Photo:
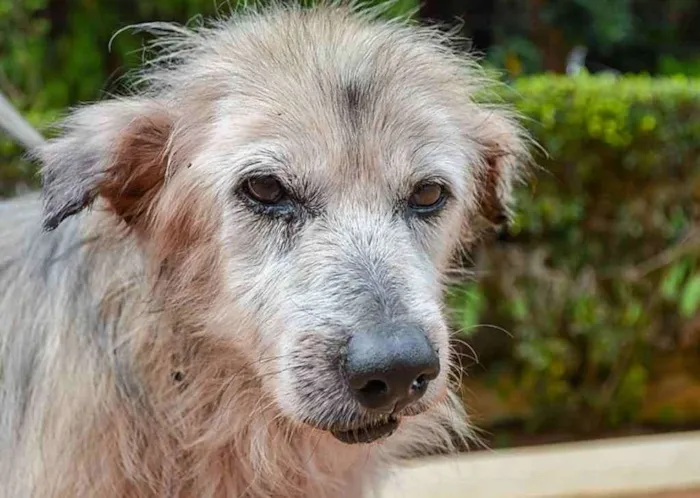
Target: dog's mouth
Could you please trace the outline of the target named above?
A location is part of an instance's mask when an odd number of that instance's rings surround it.
[[[332,429],[329,431],[335,438],[344,443],[349,444],[365,444],[374,442],[381,439],[386,438],[393,434],[399,426],[400,422],[400,417],[391,414],[388,418],[378,420],[368,425],[346,430],[340,430]]]

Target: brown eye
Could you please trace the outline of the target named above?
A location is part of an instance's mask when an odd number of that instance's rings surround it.
[[[246,183],[246,189],[249,196],[253,199],[264,204],[275,204],[282,200],[285,196],[285,191],[284,189],[278,180],[271,176],[264,176],[250,179]]]
[[[445,191],[443,187],[436,183],[422,183],[415,188],[409,199],[409,207],[418,211],[430,211],[438,209],[441,207],[445,199]]]

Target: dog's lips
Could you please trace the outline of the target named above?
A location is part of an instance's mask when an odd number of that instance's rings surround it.
[[[365,444],[374,442],[381,439],[386,438],[393,434],[398,428],[401,420],[396,416],[393,415],[384,420],[378,421],[370,425],[360,427],[347,430],[331,430],[329,431],[335,438],[344,443],[349,444]]]

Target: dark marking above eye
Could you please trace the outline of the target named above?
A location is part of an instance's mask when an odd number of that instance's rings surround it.
[[[368,87],[357,80],[353,79],[344,83],[341,89],[341,105],[352,123],[356,124],[360,121],[360,117],[367,109],[369,91]]]
[[[348,108],[353,113],[358,111],[361,103],[362,93],[357,82],[353,81],[346,84],[344,91],[345,91],[345,96]]]

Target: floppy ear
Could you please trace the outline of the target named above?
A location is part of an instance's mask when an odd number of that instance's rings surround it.
[[[77,110],[64,121],[61,135],[36,149],[33,154],[42,164],[42,185],[44,201],[44,230],[53,230],[65,219],[90,206],[99,196],[105,200],[107,207],[128,224],[135,223],[152,202],[165,178],[167,163],[167,147],[173,126],[172,116],[160,104],[138,99],[122,99],[90,105]]]
[[[479,214],[483,221],[488,227],[497,228],[510,222],[512,215],[513,190],[515,186],[523,177],[526,166],[529,162],[528,142],[527,135],[514,119],[504,112],[497,110],[485,110],[474,133],[476,140],[480,147],[483,160],[478,189],[479,207]]]

